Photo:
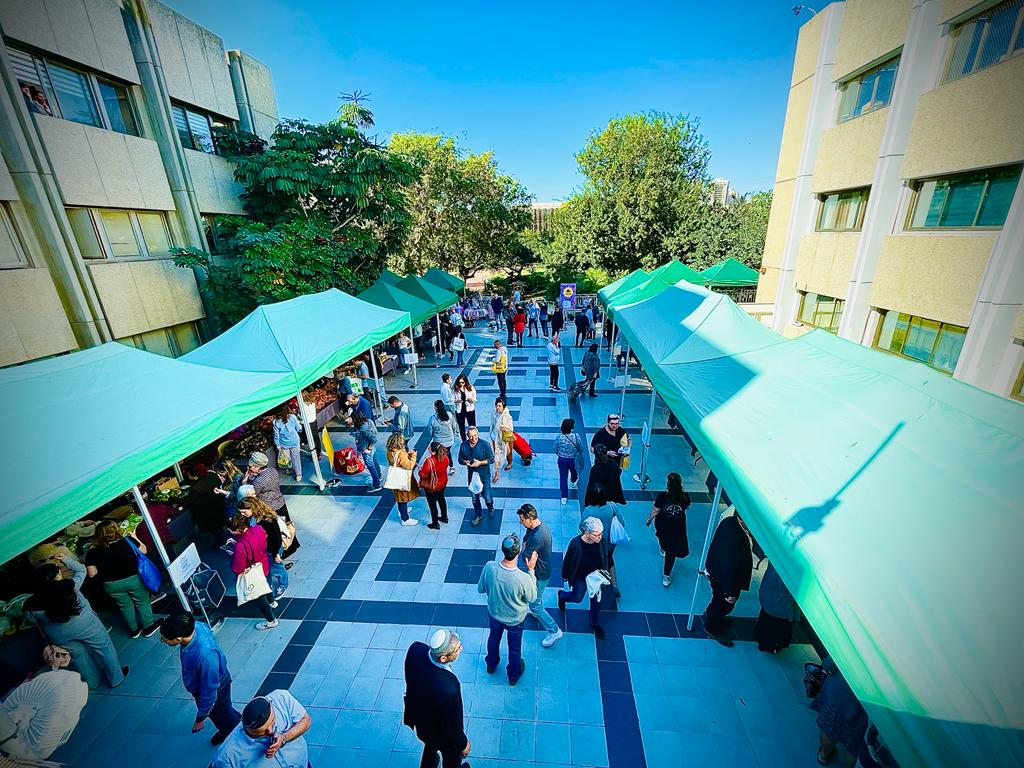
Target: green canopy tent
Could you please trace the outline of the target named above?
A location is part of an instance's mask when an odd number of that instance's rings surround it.
[[[381,273],[377,280],[380,282],[384,282],[388,284],[394,285],[401,281],[402,277],[396,273],[390,270],[385,268]]]
[[[1019,653],[1019,616],[1006,594],[1024,577],[1019,554],[1024,544],[1024,511],[1020,504],[1020,477],[1024,476],[1024,408],[921,366],[817,331],[786,342],[746,315],[728,298],[682,282],[652,298],[623,308],[618,319],[657,390],[698,447],[838,665],[903,766],[1024,765],[1024,700],[1018,676],[1007,674],[1007,663]]]
[[[424,273],[423,278],[447,290],[457,293],[465,290],[465,281],[450,273],[435,267],[431,267]]]
[[[264,372],[229,371],[175,360],[118,343],[110,343],[71,354],[0,370],[0,396],[4,423],[18,435],[17,449],[6,452],[0,470],[3,501],[0,505],[0,564],[9,560],[128,490],[134,491],[163,561],[168,558],[138,491],[138,485],[249,420],[288,399],[294,391],[293,377],[282,371]]]
[[[642,269],[637,269],[632,272],[616,280],[598,291],[598,300],[602,305],[607,306],[610,299],[620,290],[627,290],[644,281],[649,277],[649,273]]]
[[[752,287],[757,285],[760,273],[735,259],[730,257],[698,273],[699,279],[689,281],[708,287]]]
[[[437,313],[452,306],[457,303],[459,299],[457,295],[451,291],[441,287],[430,281],[414,275],[409,275],[400,280],[396,285],[400,289],[419,297],[430,304],[434,313]]]
[[[409,311],[411,324],[419,324],[435,314],[433,306],[426,300],[405,291],[392,284],[380,280],[356,296],[362,300],[383,307],[398,311]]]

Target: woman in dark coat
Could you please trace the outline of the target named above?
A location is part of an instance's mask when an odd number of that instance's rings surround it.
[[[676,558],[686,558],[689,554],[686,524],[686,511],[690,504],[690,499],[683,487],[681,476],[674,472],[667,476],[666,490],[657,495],[646,523],[650,527],[652,520],[655,524],[655,532],[664,555],[663,586],[668,587],[672,582],[671,574]]]
[[[754,627],[754,637],[758,643],[758,649],[763,652],[776,653],[788,647],[791,642],[794,622],[799,619],[799,610],[794,599],[774,567],[769,562],[759,588],[760,612]]]
[[[579,603],[589,596],[586,580],[588,575],[597,570],[610,571],[615,565],[609,540],[601,520],[595,517],[588,517],[581,522],[580,529],[581,533],[570,541],[563,556],[561,575],[569,590],[558,590],[558,608],[564,613],[566,602]],[[601,603],[599,597],[589,597],[589,620],[590,628],[598,639],[604,638],[605,633],[599,622]]]
[[[724,617],[731,613],[741,592],[749,589],[752,569],[752,557],[750,543],[737,513],[726,517],[719,523],[710,545],[705,568],[712,587],[712,598],[704,613],[704,625],[707,632],[716,642],[727,647],[732,646],[732,641],[717,635],[724,628]]]
[[[820,730],[820,746],[817,756],[818,764],[828,765],[837,755],[837,745],[842,744],[847,753],[843,758],[843,763],[852,768],[861,749],[868,723],[867,714],[830,657],[826,656],[821,664],[828,673],[819,693],[810,706],[818,715],[816,723]]]
[[[618,463],[609,459],[608,455],[600,452],[594,456],[596,461],[590,472],[585,497],[585,506],[595,506],[598,502],[593,490],[596,485],[602,486],[607,502],[622,504],[626,504],[621,481],[621,470]]]

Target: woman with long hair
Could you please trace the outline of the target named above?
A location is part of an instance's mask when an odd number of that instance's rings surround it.
[[[32,596],[24,605],[25,615],[39,627],[48,643],[63,645],[79,643],[89,655],[93,666],[100,666],[111,688],[120,685],[129,671],[129,667],[121,665],[115,646],[106,628],[80,591],[87,574],[86,567],[74,559],[57,553],[51,562],[44,563],[36,569],[37,584]],[[80,670],[84,661],[77,658],[72,648],[72,663]],[[65,579],[60,568],[61,563],[73,573],[70,579]]]
[[[139,577],[138,558],[132,544],[143,554],[147,553],[146,547],[131,534],[131,540],[124,536],[116,523],[110,520],[104,520],[97,525],[93,542],[86,555],[85,562],[88,576],[101,582],[104,589],[117,605],[127,625],[130,636],[134,639],[144,635],[148,637],[159,631],[159,623],[154,621],[149,591]]]
[[[242,512],[231,519],[229,526],[236,540],[231,559],[231,569],[236,576],[243,574],[249,567],[259,564],[262,568],[265,578],[270,572],[270,562],[268,557],[266,532],[261,525],[252,523],[253,518],[247,516]],[[269,630],[278,626],[278,621],[273,611],[278,605],[271,595],[264,594],[252,600],[264,617],[264,621],[257,622],[254,627],[258,630]]]
[[[419,487],[414,473],[411,471],[415,469],[417,453],[415,450],[407,450],[405,439],[401,433],[392,433],[388,439],[386,449],[386,456],[389,467],[405,469],[411,472],[410,485],[407,491],[392,489],[399,513],[403,526],[413,526],[419,523],[417,519],[410,517],[408,510],[409,503],[419,497]]]
[[[556,455],[559,475],[559,485],[561,502],[563,506],[567,505],[568,493],[569,489],[577,487],[579,472],[584,460],[584,451],[582,438],[574,432],[575,420],[567,417],[562,421],[559,434],[554,439],[554,451]]]
[[[647,527],[654,521],[656,535],[664,557],[663,586],[668,588],[672,582],[671,574],[676,558],[685,558],[689,554],[686,524],[686,511],[691,502],[688,494],[684,489],[682,479],[678,473],[673,472],[668,474],[666,482],[666,490],[658,493],[646,522]]]
[[[302,482],[302,469],[299,437],[301,428],[297,417],[291,410],[290,405],[286,404],[280,407],[273,421],[273,441],[279,455],[287,455],[297,482]]]
[[[477,397],[476,391],[465,374],[460,374],[455,380],[453,387],[453,401],[456,409],[455,414],[461,440],[465,442],[467,427],[477,425],[475,412]]]
[[[447,453],[451,454],[455,440],[455,421],[442,399],[434,402],[434,412],[428,420],[426,428],[432,442],[438,443],[447,449]],[[450,474],[454,474],[454,466],[449,466]]]
[[[439,530],[441,523],[449,523],[447,505],[445,494],[449,474],[453,471],[449,448],[436,440],[431,442],[428,449],[429,453],[419,471],[419,487],[424,491],[431,516],[431,522],[427,527],[434,530]]]
[[[288,571],[283,559],[283,541],[280,518],[269,506],[255,497],[250,497],[243,500],[238,507],[239,514],[252,519],[263,529],[266,535],[266,546],[269,562],[268,582],[271,589],[271,598],[275,600],[285,594],[289,585]]]
[[[511,469],[513,457],[512,446],[514,439],[514,425],[512,417],[506,406],[505,400],[498,396],[495,400],[494,411],[492,415],[491,427],[489,436],[494,450],[495,464],[493,482],[497,482],[499,478],[499,468],[500,464],[499,457],[504,456],[506,461],[504,469],[507,473]]]

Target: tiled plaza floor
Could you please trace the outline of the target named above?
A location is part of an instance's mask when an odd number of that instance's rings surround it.
[[[550,650],[540,647],[541,632],[529,618],[523,648],[528,672],[516,688],[508,688],[504,675],[484,673],[486,610],[475,585],[480,565],[495,556],[500,532],[520,531],[514,510],[526,500],[534,504],[554,535],[556,572],[564,546],[577,531],[584,477],[565,508],[559,503],[556,464],[550,446],[562,418],[571,414],[587,442],[609,411],[619,411],[621,396],[603,375],[595,400],[585,397],[570,408],[565,395],[549,393],[542,339],[527,339],[525,348],[511,350],[508,389],[516,427],[540,453],[529,468],[518,461],[493,489],[498,516],[475,529],[468,525],[469,496],[462,470],[449,483],[450,524],[439,531],[400,527],[391,493],[367,497],[361,489],[368,476],[347,477],[331,492],[316,494],[314,486],[290,487],[288,504],[301,541],[277,630],[257,633],[250,618],[230,617],[216,635],[229,658],[238,708],[257,692],[286,687],[309,708],[313,723],[307,737],[314,767],[417,766],[421,745],[401,723],[404,650],[438,626],[458,627],[466,649],[454,668],[462,683],[472,765],[520,768],[565,765],[619,768],[698,767],[786,768],[816,765],[817,730],[802,689],[802,663],[816,656],[809,645],[795,645],[776,656],[759,653],[750,638],[760,573],[736,605],[736,646],[727,650],[704,637],[699,618],[688,632],[687,615],[710,509],[703,463],[695,467],[684,438],[666,427],[667,410],[657,400],[647,472],[653,480],[645,492],[631,476],[639,468],[639,440],[635,442],[634,466],[622,475],[629,502],[624,512],[632,542],[615,553],[622,596],[615,611],[602,612],[607,638],[597,641],[587,629],[586,611],[572,608],[559,617],[554,586],[545,595],[552,614],[569,632]],[[72,738],[53,758],[80,768],[206,766],[215,751],[208,743],[211,726],[192,736],[193,703],[181,684],[176,653],[154,638],[131,641],[114,628],[123,661],[133,666],[128,680],[115,691],[94,691]],[[680,472],[695,501],[687,516],[691,556],[676,563],[672,587],[661,586],[661,560],[652,530],[642,525],[654,496],[672,470]],[[410,375],[387,378],[387,388],[411,405],[420,455],[427,442],[421,430],[438,395],[441,372],[458,373],[451,363],[436,369],[428,356],[413,390]],[[480,388],[478,420],[486,433],[496,388],[486,352],[494,337],[484,329],[471,329],[467,371]],[[646,380],[636,374],[625,397],[625,427],[636,436],[651,403]],[[578,373],[583,350],[564,347],[561,385]],[[352,442],[343,426],[331,425],[336,448]],[[413,516],[429,521],[424,498],[411,504]],[[699,615],[711,594],[702,581],[695,611]]]

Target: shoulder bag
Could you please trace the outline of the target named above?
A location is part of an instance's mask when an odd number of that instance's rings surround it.
[[[136,555],[139,577],[148,590],[153,593],[159,593],[162,582],[162,577],[159,571],[153,562],[144,554],[139,549],[130,536],[126,536],[125,539]]]
[[[411,491],[412,470],[390,465],[387,466],[383,487],[395,491]]]
[[[270,594],[271,591],[261,562],[250,561],[246,568],[236,579],[236,590],[237,604],[241,605],[256,599],[260,596]]]

